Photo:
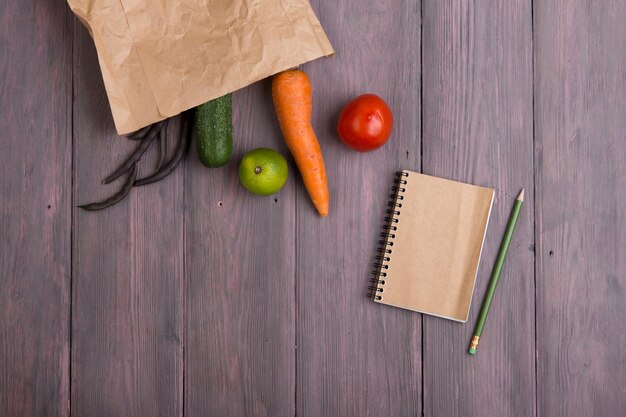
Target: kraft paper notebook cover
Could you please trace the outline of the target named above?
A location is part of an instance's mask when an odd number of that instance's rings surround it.
[[[380,242],[379,258],[370,290],[370,298],[377,302],[462,322],[467,321],[477,272],[495,190],[429,176],[405,170],[397,174],[386,222],[386,229]]]

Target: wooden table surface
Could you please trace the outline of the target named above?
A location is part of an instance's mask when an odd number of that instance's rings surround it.
[[[314,0],[312,4],[338,53],[304,66],[314,85],[314,125],[323,148],[332,200],[329,218],[317,217],[290,158],[291,177],[278,195],[264,198],[248,194],[239,184],[236,165],[243,152],[266,145],[288,154],[276,122],[267,79],[234,94],[235,157],[225,169],[204,170],[192,151],[171,178],[135,191],[121,204],[97,214],[76,209],[76,205],[105,197],[121,183],[105,187],[99,181],[114,169],[136,144],[116,136],[92,40],[62,0],[3,0],[0,9],[0,416],[393,416],[622,416],[626,403],[626,1],[444,1]],[[404,168],[496,188],[496,196],[469,320],[465,325],[371,303],[364,295],[393,171]],[[366,92],[378,93],[389,102],[397,118],[393,137],[383,149],[362,155],[341,145],[334,130],[338,111],[351,97]],[[527,197],[477,357],[467,356],[466,350],[513,199],[523,186]],[[145,171],[156,158],[156,149],[144,166]]]

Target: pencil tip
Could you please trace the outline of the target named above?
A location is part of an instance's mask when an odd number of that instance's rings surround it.
[[[523,188],[516,199],[520,201],[524,201],[524,190]]]

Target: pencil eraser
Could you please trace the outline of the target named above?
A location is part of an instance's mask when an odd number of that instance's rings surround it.
[[[471,355],[475,355],[476,353],[476,349],[472,348],[469,348],[468,353]]]

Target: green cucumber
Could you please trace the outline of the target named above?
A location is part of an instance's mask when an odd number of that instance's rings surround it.
[[[211,168],[224,166],[229,162],[232,152],[233,141],[232,134],[232,104],[231,93],[196,107],[195,112],[195,137],[197,154],[201,162],[207,167]]]

